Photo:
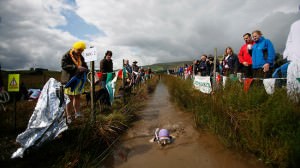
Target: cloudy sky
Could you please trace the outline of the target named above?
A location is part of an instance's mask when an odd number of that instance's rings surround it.
[[[213,54],[216,47],[220,55],[227,46],[232,46],[236,53],[244,42],[241,36],[246,32],[251,32],[257,29],[261,30],[265,37],[271,40],[279,53],[283,52],[291,23],[300,19],[300,14],[298,10],[299,0],[212,0],[150,0],[146,1],[136,0],[108,0],[102,1],[86,0],[0,0],[0,63],[3,69],[26,69],[39,67],[54,70],[60,70],[60,61],[63,54],[68,51],[75,41],[82,40],[86,42],[88,46],[95,46],[98,51],[98,58],[95,67],[99,69],[99,62],[103,57],[106,50],[113,50],[114,69],[121,68],[122,59],[137,60],[139,65],[198,59],[202,53]]]

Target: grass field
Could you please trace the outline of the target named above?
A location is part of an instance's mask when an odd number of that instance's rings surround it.
[[[214,94],[204,94],[197,90],[193,89],[191,80],[182,80],[178,78],[170,76],[166,76],[164,81],[168,86],[173,101],[177,103],[180,108],[193,113],[196,124],[200,127],[209,129],[217,135],[218,135],[225,145],[253,153],[259,158],[263,160],[268,166],[275,167],[299,167],[300,163],[300,103],[293,103],[288,97],[285,89],[277,89],[273,95],[267,95],[263,87],[253,86],[247,93],[243,91],[243,85],[238,82],[227,82],[225,88],[217,90]]]
[[[39,148],[34,147],[29,149],[25,154],[23,159],[10,159],[11,154],[20,146],[15,142],[17,135],[26,129],[28,121],[32,114],[37,101],[36,100],[32,101],[23,100],[16,103],[16,130],[14,127],[14,107],[12,103],[6,104],[7,108],[6,112],[0,112],[0,146],[1,150],[0,155],[0,167],[6,167],[4,168],[15,167],[65,167],[69,168],[78,167],[98,167],[101,165],[101,161],[109,154],[109,148],[130,125],[136,118],[135,112],[142,108],[147,97],[150,92],[154,91],[158,78],[155,77],[144,84],[140,85],[134,89],[132,96],[126,98],[128,104],[124,104],[123,99],[116,99],[113,104],[112,108],[100,108],[99,104],[96,104],[95,110],[96,114],[96,121],[91,123],[90,118],[91,114],[90,107],[85,105],[85,96],[82,94],[82,110],[84,117],[72,122],[67,131],[63,132],[59,137],[52,141],[44,144]],[[23,79],[21,80],[28,82],[27,86],[32,87],[36,86],[37,87],[49,78],[58,75],[54,78],[59,78],[59,73],[49,73],[41,75],[23,74]],[[116,89],[120,86],[120,81],[119,79]]]

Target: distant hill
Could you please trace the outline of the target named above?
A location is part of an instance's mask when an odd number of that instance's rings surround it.
[[[157,72],[166,71],[168,69],[172,69],[180,66],[184,66],[186,64],[192,64],[192,61],[177,61],[179,62],[174,62],[160,63],[149,65],[142,66],[144,67],[147,68],[145,67],[150,67],[152,70]]]

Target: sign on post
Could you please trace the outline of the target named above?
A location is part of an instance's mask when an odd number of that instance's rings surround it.
[[[97,59],[97,52],[96,48],[89,48],[85,49],[82,53],[83,58],[84,56],[85,62],[87,62],[96,61]]]
[[[94,61],[98,60],[97,59],[97,52],[96,48],[95,48],[91,47],[93,48],[88,48],[83,51],[82,56],[84,57],[85,61],[86,62],[90,62],[91,72],[91,103],[91,122],[94,123],[95,123],[96,117],[96,115],[94,107],[94,97],[95,87],[94,83],[95,79],[94,76],[95,74]]]
[[[20,74],[9,74],[8,79],[8,91],[11,92],[19,92],[20,86],[20,82],[19,84],[20,78]]]
[[[19,92],[20,88],[20,74],[9,74],[8,77],[8,91],[11,92]],[[13,99],[14,105],[14,111],[13,116],[14,114],[14,128],[16,131],[16,93],[12,94],[14,95]]]

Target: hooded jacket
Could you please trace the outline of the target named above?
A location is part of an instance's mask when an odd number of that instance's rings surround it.
[[[273,67],[275,58],[275,51],[272,43],[270,40],[266,39],[262,36],[261,36],[258,41],[256,41],[252,48],[252,68],[255,69],[263,68],[264,64],[269,63],[270,67]]]

